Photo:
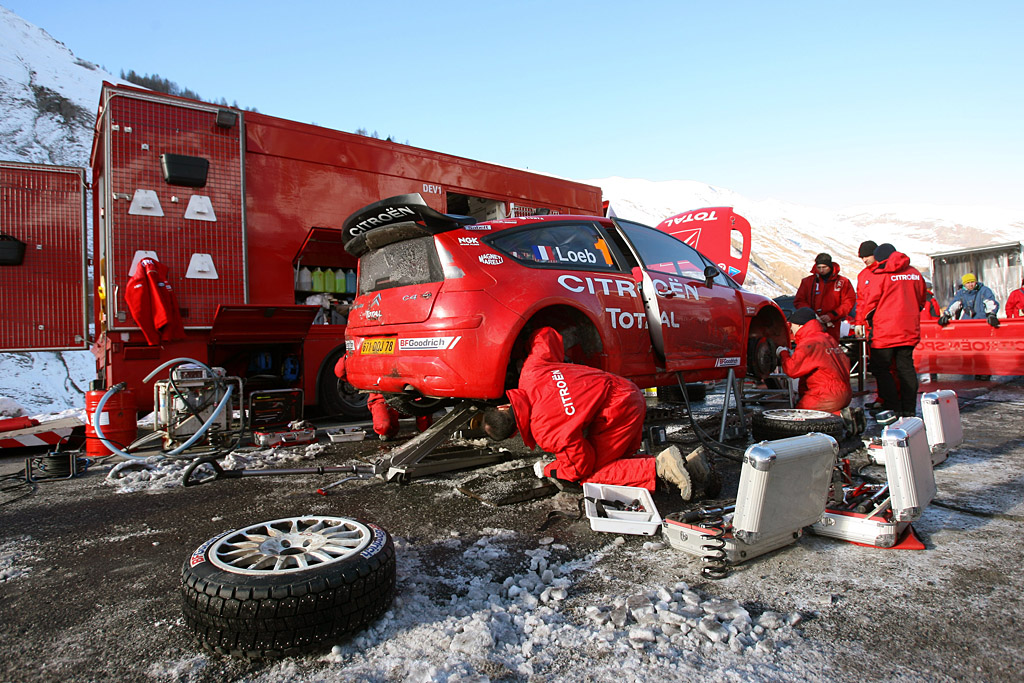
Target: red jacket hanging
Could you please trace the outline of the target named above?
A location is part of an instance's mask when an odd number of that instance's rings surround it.
[[[185,333],[178,305],[171,286],[167,279],[168,271],[164,264],[152,258],[143,258],[139,262],[134,272],[128,280],[125,296],[127,306],[132,317],[139,326],[149,345],[158,345],[162,342],[184,339]]]
[[[645,487],[653,492],[656,478],[654,457],[633,457],[641,446],[646,403],[639,388],[630,380],[591,367],[562,362],[564,355],[563,340],[556,330],[546,327],[535,331],[529,341],[530,352],[523,366],[518,388],[507,391],[524,444],[531,448],[538,446],[556,457],[547,467],[544,474],[566,480]]]
[[[834,338],[839,339],[841,322],[852,311],[857,300],[853,286],[849,279],[840,275],[840,265],[834,262],[832,273],[826,278],[821,278],[813,268],[810,276],[803,278],[794,300],[795,308],[811,308],[819,316],[825,314],[830,317],[831,326],[826,329]]]
[[[781,354],[782,369],[788,376],[799,379],[799,400],[797,408],[837,413],[850,404],[852,396],[849,359],[835,340],[825,332],[817,321],[812,320],[798,330],[794,338],[796,346],[792,353],[785,349]]]
[[[903,253],[896,251],[877,267],[866,304],[866,315],[871,317],[872,333],[870,339],[870,348],[891,348],[903,346],[916,346],[920,339],[920,313],[925,301],[925,287],[924,280],[919,271],[911,266],[909,258]]]

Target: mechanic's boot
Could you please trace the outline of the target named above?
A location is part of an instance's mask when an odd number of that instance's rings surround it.
[[[671,446],[657,455],[655,461],[657,477],[679,488],[682,499],[689,501],[692,497],[693,489],[690,475],[687,471],[685,462],[677,446]]]
[[[686,470],[690,476],[692,487],[695,492],[704,490],[711,474],[711,466],[704,452],[703,447],[699,447],[687,455],[685,459],[685,466]]]

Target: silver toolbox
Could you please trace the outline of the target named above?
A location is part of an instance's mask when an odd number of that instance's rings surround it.
[[[826,510],[820,521],[810,527],[813,533],[846,541],[885,548],[893,547],[910,522],[891,520],[888,516],[863,514],[854,512]]]
[[[881,437],[885,459],[886,476],[889,486],[891,507],[894,521],[913,521],[920,517],[924,509],[935,496],[936,489],[930,451],[923,421],[915,416],[901,419],[884,429]]]
[[[823,514],[831,480],[831,474],[838,452],[838,445],[832,437],[817,432],[780,440],[766,441],[750,446],[745,453],[735,508],[732,514],[717,515],[698,523],[698,517],[684,515],[674,519],[670,516],[663,521],[662,531],[670,546],[685,552],[708,559],[716,555],[730,564],[736,564],[792,543],[800,537],[803,528],[820,519]]]
[[[933,466],[945,461],[949,451],[958,447],[963,443],[963,432],[956,392],[950,390],[923,393],[921,400],[923,418]]]

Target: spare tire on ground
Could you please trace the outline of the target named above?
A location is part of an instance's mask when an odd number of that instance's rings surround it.
[[[842,439],[844,431],[844,420],[839,416],[823,411],[793,408],[785,409],[769,409],[752,415],[752,434],[755,441],[780,439],[815,432],[822,433],[833,437],[838,441]]]
[[[185,563],[180,577],[185,621],[203,647],[214,652],[253,659],[276,658],[339,642],[344,637],[369,625],[387,609],[393,599],[396,577],[395,549],[390,534],[376,525],[355,519],[313,515],[262,522],[242,529],[223,533],[202,544]]]

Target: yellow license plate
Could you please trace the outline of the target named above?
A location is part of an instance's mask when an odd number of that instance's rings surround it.
[[[395,338],[366,338],[362,343],[360,351],[361,354],[393,354],[395,349]]]

